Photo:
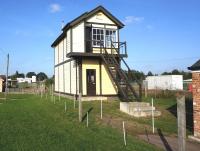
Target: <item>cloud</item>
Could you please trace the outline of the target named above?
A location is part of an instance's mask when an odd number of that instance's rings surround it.
[[[59,4],[55,3],[54,4],[50,4],[50,12],[53,13],[60,12],[61,10],[61,6]]]
[[[138,23],[143,21],[144,19],[144,17],[128,16],[126,16],[124,22],[125,24]]]
[[[153,28],[153,26],[152,25],[148,25],[145,27],[149,30],[152,30]]]
[[[20,36],[25,36],[26,37],[31,35],[32,34],[28,31],[22,30],[16,30],[15,33],[15,35]]]

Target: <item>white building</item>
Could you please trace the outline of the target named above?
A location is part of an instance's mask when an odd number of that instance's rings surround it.
[[[32,78],[26,78],[28,77],[22,78],[17,78],[17,82],[20,83],[25,83],[23,82],[31,83],[35,83],[36,81],[36,76],[32,76]]]
[[[147,76],[145,81],[146,83],[147,89],[149,90],[153,89],[170,90],[183,90],[183,76],[181,75],[161,75],[159,76]]]
[[[124,99],[128,100],[130,95],[125,87],[130,89],[135,98],[139,98],[134,91],[135,91],[129,83],[127,75],[121,69],[121,63],[124,63],[123,57],[127,57],[126,42],[119,42],[120,36],[119,32],[125,25],[115,17],[107,10],[103,6],[99,6],[92,10],[81,15],[65,25],[59,37],[55,40],[51,46],[54,48],[54,65],[55,83],[54,92],[59,93],[65,94],[67,96],[78,96],[78,93],[81,93],[84,98],[89,98],[101,99],[102,96],[106,97],[117,97],[119,96]]]

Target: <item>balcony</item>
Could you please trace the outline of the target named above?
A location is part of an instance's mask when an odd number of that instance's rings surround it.
[[[67,57],[100,57],[103,53],[104,55],[105,51],[109,54],[113,55],[117,57],[121,56],[119,57],[128,57],[127,52],[126,42],[111,42],[113,41],[108,42],[104,42],[96,40],[86,40],[85,45],[85,52],[71,52],[67,54]]]

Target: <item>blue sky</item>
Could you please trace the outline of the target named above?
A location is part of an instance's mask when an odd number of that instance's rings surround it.
[[[193,64],[196,60],[200,59],[200,8],[199,10],[200,0],[27,0],[9,0],[7,1],[2,1],[0,7],[0,74],[4,74],[6,70],[5,66],[6,64],[6,53],[10,52],[10,74],[14,73],[17,70],[25,73],[29,71],[39,72],[43,71],[52,77],[53,72],[53,49],[49,46],[61,32],[61,23],[62,19],[66,23],[70,21],[84,12],[92,9],[99,5],[103,5],[106,9],[127,25],[120,32],[120,41],[127,41],[129,58],[126,59],[131,68],[142,71],[146,73],[150,70],[154,73],[160,73],[165,71],[169,71],[175,68],[182,70],[187,70],[187,67]]]

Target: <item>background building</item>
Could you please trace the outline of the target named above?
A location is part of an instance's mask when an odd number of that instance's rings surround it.
[[[181,75],[161,75],[159,76],[147,76],[145,82],[148,90],[158,89],[163,90],[183,90],[183,76]]]

